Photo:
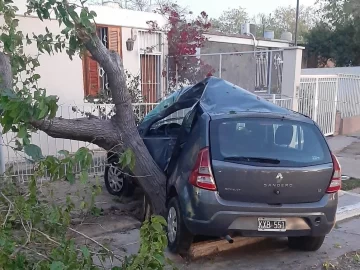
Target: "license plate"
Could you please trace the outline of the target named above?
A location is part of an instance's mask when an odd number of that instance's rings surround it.
[[[262,231],[267,232],[265,231],[272,232],[277,232],[277,231],[281,232],[285,232],[286,230],[286,220],[281,218],[258,218],[258,231]]]

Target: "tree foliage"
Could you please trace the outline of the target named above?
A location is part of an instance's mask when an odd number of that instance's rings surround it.
[[[241,25],[249,21],[249,16],[246,10],[247,9],[241,8],[243,7],[239,7],[235,9],[229,9],[223,12],[218,19],[213,19],[211,20],[212,28],[221,32],[232,34],[239,34],[241,29]]]
[[[310,55],[313,55],[317,57],[319,66],[323,66],[330,58],[335,62],[337,66],[345,66],[360,65],[360,6],[358,1],[350,0],[335,1],[331,0],[320,0],[322,16],[322,21],[315,26],[309,33],[307,36],[307,46]]]
[[[188,19],[189,12],[187,13],[179,6],[175,4],[162,7],[156,11],[167,18],[168,22],[163,29],[160,29],[156,22],[150,20],[148,23],[152,30],[161,30],[165,32],[167,37],[168,52],[167,61],[162,75],[167,78],[169,91],[171,91],[175,88],[184,85],[194,84],[203,79],[207,76],[211,76],[214,71],[212,67],[196,56],[197,50],[205,45],[207,40],[204,34],[210,29],[211,25],[207,13],[204,11],[193,19]]]
[[[276,38],[280,39],[282,33],[286,31],[292,33],[294,38],[295,33],[296,19],[296,8],[291,6],[285,7],[279,7],[275,9],[273,13],[268,14],[258,14],[255,20],[257,23],[260,34],[264,30],[273,30]],[[317,21],[316,11],[313,7],[309,6],[305,6],[301,5],[299,11],[298,34],[298,41],[304,41],[304,35],[313,27],[314,27]]]
[[[264,31],[267,30],[272,30],[275,34],[275,38],[280,38],[282,33],[286,31],[290,32],[295,36],[296,12],[296,8],[292,6],[288,6],[286,7],[279,7],[274,10],[274,12],[268,14],[262,13],[258,14],[251,18],[245,9],[241,7],[224,11],[220,17],[216,19],[211,19],[212,27],[214,29],[224,33],[235,34],[239,34],[241,29],[241,24],[249,22],[257,24],[257,29],[256,36],[263,37]],[[299,13],[299,23],[298,36],[300,40],[304,40],[304,35],[316,24],[317,20],[316,10],[313,7],[301,5]]]
[[[158,170],[136,130],[135,120],[131,104],[132,97],[129,91],[121,59],[117,53],[107,50],[96,35],[94,20],[97,14],[81,4],[71,3],[65,0],[27,0],[27,14],[36,15],[42,22],[51,18],[57,20],[62,30],[60,34],[54,35],[46,26],[42,34],[25,35],[18,27],[20,22],[16,16],[18,8],[12,0],[0,0],[0,11],[5,23],[1,25],[0,80],[0,122],[4,133],[11,131],[16,133],[14,149],[25,153],[35,165],[34,174],[25,188],[3,175],[0,187],[0,195],[1,207],[0,220],[2,228],[0,232],[0,269],[13,269],[108,269],[103,265],[97,265],[94,260],[96,256],[101,262],[118,260],[123,261],[116,254],[95,240],[82,235],[95,244],[95,248],[88,245],[80,247],[69,237],[69,233],[80,234],[70,226],[71,212],[74,208],[73,202],[68,197],[65,205],[50,204],[39,199],[37,179],[47,174],[52,180],[65,179],[73,183],[77,177],[85,184],[88,177],[88,169],[92,162],[92,152],[86,148],[81,148],[76,152],[60,151],[58,156],[43,156],[39,147],[31,143],[31,133],[38,129],[54,137],[80,140],[94,143],[103,148],[118,153],[120,157],[119,164],[128,167],[135,173],[147,175],[143,184],[139,181],[150,199],[155,213],[162,213],[165,206],[165,196],[162,190],[164,177]],[[40,76],[35,69],[40,66],[39,56],[46,54],[52,55],[59,52],[65,52],[71,59],[82,54],[85,50],[89,51],[94,59],[110,74],[112,100],[115,104],[114,116],[108,121],[90,114],[81,119],[64,119],[56,116],[58,97],[47,94],[46,89],[38,87]],[[111,269],[162,269],[166,263],[164,252],[166,245],[166,237],[163,227],[166,223],[162,217],[154,216],[143,224],[141,231],[141,247],[138,254],[127,259],[117,266],[111,263]],[[39,50],[35,57],[27,55],[24,48],[29,45],[34,45]],[[99,187],[97,185],[93,192],[95,196]],[[157,191],[153,194],[149,191],[155,187]]]

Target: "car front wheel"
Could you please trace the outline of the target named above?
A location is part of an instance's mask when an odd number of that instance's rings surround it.
[[[105,185],[107,190],[111,195],[120,196],[124,195],[125,196],[132,196],[134,192],[135,187],[131,180],[129,178],[130,176],[125,175],[117,166],[111,165],[110,166],[106,166],[104,175]]]
[[[291,249],[293,249],[305,251],[317,251],[322,245],[324,241],[325,237],[326,236],[321,236],[317,237],[289,237],[288,240],[288,244]]]
[[[168,244],[169,250],[175,253],[178,253],[182,255],[186,255],[193,241],[193,235],[189,231],[184,223],[178,200],[174,196],[170,201],[168,205],[167,218],[167,228]]]

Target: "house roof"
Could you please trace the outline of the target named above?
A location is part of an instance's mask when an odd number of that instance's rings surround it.
[[[218,31],[215,30],[211,30],[206,33],[206,34],[210,35],[219,36],[229,37],[238,38],[248,39],[253,40],[253,37],[247,35],[237,34],[231,34],[225,33]],[[273,42],[277,42],[291,44],[293,43],[291,41],[276,39],[269,39],[262,37],[256,37],[257,40],[259,40]]]
[[[95,23],[100,24],[115,26],[119,26],[140,29],[149,29],[149,24],[148,26],[147,21],[155,21],[158,23],[159,27],[163,27],[167,22],[165,18],[160,14],[152,12],[137,11],[125,9],[122,9],[117,7],[96,5],[88,5],[89,9],[96,12],[97,15],[95,19]],[[16,0],[16,4],[19,9],[16,13],[19,16],[24,16],[24,14],[27,10],[27,0]],[[27,17],[37,17],[36,13],[30,15]],[[51,18],[55,20],[55,15],[51,13]]]

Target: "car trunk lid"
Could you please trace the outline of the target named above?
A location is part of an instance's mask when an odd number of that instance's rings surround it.
[[[213,174],[217,187],[220,196],[227,200],[275,204],[307,203],[319,201],[324,196],[332,178],[334,169],[330,152],[323,136],[314,124],[291,120],[272,118],[226,118],[212,121],[210,129],[211,158]]]

